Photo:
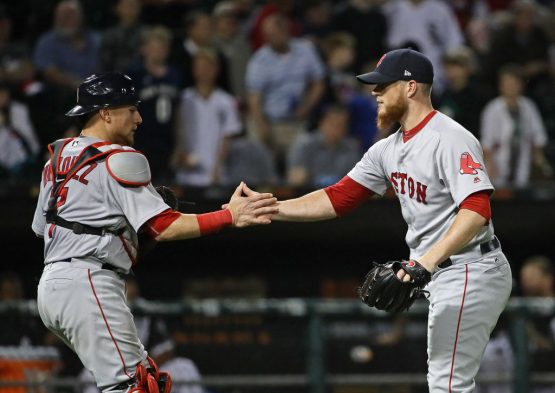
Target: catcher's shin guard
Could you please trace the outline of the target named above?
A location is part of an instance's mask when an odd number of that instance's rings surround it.
[[[150,357],[146,357],[150,367],[147,368],[142,364],[137,365],[135,377],[135,386],[127,393],[171,393],[172,383],[170,374],[166,372],[160,372],[155,362]]]

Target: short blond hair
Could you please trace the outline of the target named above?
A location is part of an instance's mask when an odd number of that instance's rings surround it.
[[[143,42],[147,42],[151,40],[157,40],[165,43],[169,45],[171,42],[173,37],[171,31],[166,27],[161,25],[157,25],[149,28],[143,33]]]

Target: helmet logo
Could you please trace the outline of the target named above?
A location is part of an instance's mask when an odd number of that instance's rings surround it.
[[[108,87],[103,83],[101,82],[90,85],[87,89],[87,93],[88,92],[92,95],[104,95],[109,93],[112,92],[112,88]]]

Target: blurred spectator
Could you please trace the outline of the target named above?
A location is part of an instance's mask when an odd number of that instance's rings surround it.
[[[437,99],[438,102],[436,106],[440,111],[454,119],[479,138],[480,126],[480,114],[486,103],[488,94],[479,86],[473,76],[475,68],[475,60],[471,49],[467,47],[461,47],[445,54],[443,58],[443,62],[446,81],[445,89]]]
[[[321,115],[321,109],[331,104],[340,104],[348,107],[350,115],[350,121],[349,134],[358,140],[361,150],[366,151],[375,141],[377,132],[376,119],[376,105],[374,97],[367,93],[364,86],[356,83],[355,75],[350,71],[354,60],[356,43],[354,37],[348,33],[342,32],[335,32],[326,37],[323,44],[324,56],[327,68],[327,73],[325,81],[325,90],[319,107],[313,113],[313,118],[319,119]],[[317,120],[310,123],[310,127],[317,127]]]
[[[268,148],[259,141],[241,134],[232,138],[228,155],[223,167],[222,184],[229,187],[237,185],[242,181],[246,182],[249,186],[258,188],[266,186],[276,185],[279,181],[273,157]]]
[[[210,50],[215,52],[217,56],[219,72],[216,84],[219,88],[229,91],[228,66],[226,58],[214,44],[214,22],[211,15],[200,11],[193,11],[185,15],[185,38],[175,40],[171,60],[175,64],[181,69],[183,76],[182,88],[190,87],[194,85],[193,65],[193,59],[198,52],[202,50]]]
[[[499,70],[499,96],[488,103],[482,113],[481,120],[481,138],[486,166],[490,177],[494,185],[501,187],[510,187],[523,188],[529,184],[532,166],[540,168],[545,176],[550,176],[551,169],[544,156],[543,149],[547,141],[545,130],[539,111],[533,101],[522,95],[524,85],[521,69],[518,65],[508,65]]]
[[[255,4],[257,0],[229,0],[233,2],[233,6],[239,27],[240,32],[247,37],[249,36],[255,16],[255,12],[257,11]]]
[[[330,106],[323,114],[318,128],[315,132],[300,136],[291,148],[288,157],[288,167],[287,180],[290,185],[298,187],[308,187],[321,188],[334,184],[347,174],[350,169],[360,160],[360,151],[357,142],[347,136],[349,124],[349,117],[347,109],[341,106]]]
[[[548,57],[549,39],[547,33],[537,22],[536,5],[533,0],[517,0],[512,3],[510,22],[494,34],[492,38],[487,67],[487,74],[493,81],[497,71],[506,64],[520,64],[523,68],[524,77],[528,82],[528,86],[532,88],[546,77],[548,70]]]
[[[228,78],[230,85],[230,92],[243,102],[245,99],[245,76],[248,60],[251,54],[250,46],[246,38],[241,32],[234,1],[226,0],[217,4],[214,10],[216,29],[215,43],[218,49],[223,53],[227,60],[228,66]]]
[[[528,258],[523,262],[520,274],[520,285],[523,296],[532,297],[538,297],[555,298],[555,269],[554,264],[550,259],[545,256],[533,256]],[[555,339],[555,330],[553,330],[552,334]]]
[[[555,142],[555,87],[555,58],[550,67],[549,79],[540,84],[536,85],[536,86],[531,93],[531,96],[537,104],[543,119],[548,134],[548,138],[552,143]]]
[[[135,137],[135,147],[146,154],[149,158],[152,176],[163,183],[173,177],[169,172],[171,155],[175,146],[175,127],[176,113],[180,92],[181,75],[177,67],[167,62],[172,39],[171,32],[163,26],[155,26],[145,30],[141,49],[142,61],[132,66],[127,74],[133,79],[141,101],[140,110],[143,121]]]
[[[555,356],[555,317],[551,314],[544,316],[537,316],[530,320],[527,327],[529,348],[532,355],[531,370],[535,372],[541,371],[546,372],[553,372],[553,364],[552,360]],[[527,258],[523,263],[520,273],[520,285],[523,297],[537,297],[555,300],[555,269],[553,261],[545,256],[538,255]],[[551,393],[555,392],[555,387],[551,384],[537,384],[531,391],[534,393]]]
[[[326,69],[325,84],[325,88],[321,102],[324,107],[332,103],[347,103],[357,90],[357,85],[355,75],[351,69],[355,59],[356,43],[355,39],[351,34],[344,32],[335,32],[325,37],[322,45]],[[319,117],[321,114],[316,111],[312,114]]]
[[[17,178],[26,172],[35,161],[40,150],[39,142],[34,130],[29,114],[29,110],[25,104],[12,100],[10,91],[5,83],[0,82],[0,177],[4,177]]]
[[[328,0],[310,0],[303,3],[302,33],[303,37],[308,39],[313,42],[317,49],[321,50],[322,42],[325,37],[333,32],[333,27],[331,22],[332,12],[332,3]]]
[[[491,89],[493,87],[487,71],[489,59],[489,54],[491,43],[492,27],[489,18],[485,17],[483,18],[475,18],[469,21],[466,27],[466,32],[467,44],[473,51],[476,59],[477,67],[477,77],[480,78],[481,83],[487,84]]]
[[[446,2],[438,0],[399,0],[401,1],[388,2],[384,7],[389,26],[387,41],[389,48],[397,48],[410,47],[425,54],[431,61],[434,67],[434,92],[439,94],[443,90],[444,80],[442,69],[442,56],[447,52],[455,49],[463,44],[464,39],[455,15],[453,11]]]
[[[287,22],[285,26],[289,35],[295,37],[301,36],[302,32],[302,24],[295,14],[295,2],[292,0],[269,0],[259,8],[255,12],[250,32],[250,36],[251,48],[255,51],[261,48],[266,42],[267,44],[265,29],[264,27],[265,21],[269,16],[277,14],[282,15]]]
[[[54,17],[54,25],[52,29],[42,34],[39,38],[34,49],[33,59],[40,78],[46,82],[44,94],[39,97],[37,106],[41,111],[39,118],[41,126],[41,141],[49,139],[47,143],[62,136],[62,131],[67,125],[67,120],[63,114],[73,105],[75,98],[75,91],[80,82],[87,76],[97,71],[100,40],[100,36],[88,30],[84,25],[84,16],[79,2],[75,0],[63,0],[56,5]]]
[[[35,48],[34,61],[37,67],[47,82],[70,89],[73,97],[74,90],[85,77],[97,71],[98,61],[99,37],[95,33],[88,31],[84,25],[84,18],[80,4],[75,0],[62,0],[56,7],[54,21],[54,27],[41,35]]]
[[[249,132],[263,141],[276,155],[278,165],[282,164],[283,155],[295,138],[304,131],[303,124],[309,117],[311,112],[321,99],[324,88],[324,67],[312,43],[306,40],[290,39],[286,20],[282,15],[274,14],[265,19],[263,27],[267,43],[253,55],[248,64],[246,79],[251,122]]]
[[[356,55],[354,63],[354,72],[359,73],[368,68],[373,68],[369,64],[377,61],[385,51],[385,42],[388,28],[386,18],[380,8],[382,0],[351,0],[347,2],[339,2],[334,11],[332,22],[335,31],[341,31],[350,33],[356,39]]]
[[[176,180],[178,184],[203,187],[219,183],[223,164],[228,154],[232,135],[240,133],[242,128],[235,100],[232,96],[216,86],[216,82],[219,71],[217,57],[213,52],[202,51],[197,53],[193,61],[193,69],[195,81],[195,86],[184,90],[181,97],[180,114],[176,131],[176,150],[174,154],[174,164],[176,171]]]
[[[142,0],[118,0],[114,7],[114,11],[118,19],[118,24],[104,31],[102,38],[99,53],[100,69],[103,71],[115,71],[124,72],[130,65],[139,61],[139,50],[141,46],[141,38],[144,28],[140,23],[142,4]]]
[[[366,152],[376,141],[386,136],[385,130],[379,130],[377,126],[377,104],[375,97],[371,96],[371,92],[366,87],[361,85],[357,93],[353,95],[347,103],[350,114],[350,135],[358,140],[362,152]]]
[[[35,73],[33,64],[31,62],[29,50],[25,44],[21,42],[14,42],[12,39],[12,20],[3,6],[0,6],[0,81],[7,82],[10,86],[19,88],[17,90],[23,90],[27,84],[33,81]]]
[[[470,21],[477,19],[482,19],[486,17],[489,13],[489,7],[486,0],[449,0],[449,4],[450,4],[457,18],[458,23],[462,30],[466,30],[467,27]]]
[[[182,20],[179,16],[188,14],[188,13],[196,11],[203,11],[208,12],[217,0],[142,0],[143,4],[143,18],[145,23],[149,25],[164,25],[175,33],[178,29],[182,28]]]
[[[197,366],[191,359],[178,355],[173,340],[166,340],[153,347],[150,353],[153,359],[158,365],[160,370],[167,372],[171,375],[173,383],[172,393],[201,393],[206,392],[201,384],[191,384],[194,382],[202,383],[202,378]]]

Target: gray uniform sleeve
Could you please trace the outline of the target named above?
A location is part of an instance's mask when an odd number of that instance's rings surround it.
[[[142,225],[151,218],[164,211],[170,208],[163,200],[150,182],[147,186],[131,187],[122,185],[110,176],[108,176],[108,191],[113,197],[114,202],[118,205],[127,220],[137,233]]]
[[[440,179],[446,186],[449,190],[458,207],[465,198],[474,193],[485,190],[493,191],[494,188],[489,178],[485,168],[482,148],[476,138],[468,132],[462,132],[452,133],[448,136],[441,139],[436,152],[436,162]]]
[[[32,224],[32,229],[38,237],[44,237],[44,232],[46,224],[45,210],[47,205],[47,201],[49,197],[51,190],[51,182],[47,180],[46,175],[47,177],[49,166],[49,161],[43,169],[42,178],[40,184],[39,194]]]
[[[348,174],[349,177],[375,193],[381,196],[385,193],[388,187],[388,178],[383,163],[383,154],[387,143],[387,139],[382,139],[369,148],[369,149],[362,158]]]

